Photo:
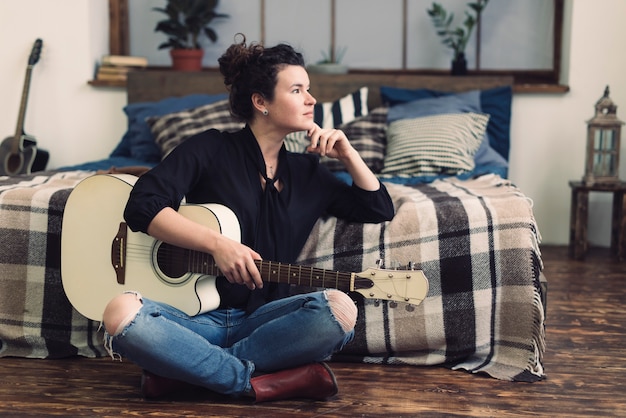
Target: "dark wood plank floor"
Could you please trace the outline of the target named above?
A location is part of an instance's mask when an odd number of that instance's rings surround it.
[[[626,416],[626,295],[626,263],[619,263],[609,258],[608,250],[594,248],[584,262],[569,260],[566,247],[543,247],[542,252],[549,284],[547,328],[546,380],[534,384],[506,382],[438,367],[401,367],[343,364],[332,364],[340,385],[340,392],[333,400],[326,402],[286,401],[255,405],[248,401],[227,399],[202,391],[160,401],[142,400],[139,391],[140,369],[127,362],[121,363],[103,359],[72,359],[54,360],[0,359],[0,415],[13,416],[197,416],[313,417],[322,416],[350,417],[459,416],[602,416]]]

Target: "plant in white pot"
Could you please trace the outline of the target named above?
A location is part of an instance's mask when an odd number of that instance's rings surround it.
[[[229,16],[215,11],[220,0],[167,0],[166,8],[155,7],[153,10],[166,14],[167,18],[159,21],[155,28],[155,32],[162,32],[168,36],[168,40],[160,45],[158,49],[170,48],[174,70],[184,71],[199,71],[202,66],[202,58],[204,53],[200,41],[205,36],[214,43],[218,37],[214,29],[209,26],[215,19],[225,18]]]
[[[322,51],[322,59],[314,64],[309,65],[307,68],[309,72],[314,73],[344,74],[348,72],[348,66],[341,64],[341,62],[345,54],[347,48],[341,48],[336,51],[330,46],[328,54],[326,51]]]
[[[453,50],[452,71],[452,75],[462,75],[467,73],[467,64],[465,56],[465,49],[470,38],[473,30],[489,0],[476,0],[475,2],[467,4],[474,13],[474,15],[465,10],[465,19],[462,26],[451,28],[454,17],[452,12],[448,13],[444,7],[438,3],[434,2],[431,9],[427,10],[428,15],[430,16],[439,36],[442,38],[442,43]]]

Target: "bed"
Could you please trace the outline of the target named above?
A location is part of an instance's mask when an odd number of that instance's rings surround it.
[[[376,266],[380,259],[386,268],[402,268],[411,262],[429,281],[428,296],[418,305],[354,296],[359,310],[356,338],[332,360],[358,363],[435,365],[487,375],[502,380],[533,382],[544,379],[546,285],[539,248],[540,235],[532,212],[532,202],[507,177],[511,110],[512,80],[506,77],[470,77],[427,76],[384,73],[337,75],[311,74],[312,92],[318,100],[315,117],[318,124],[343,128],[359,152],[388,188],[396,209],[396,217],[388,223],[365,225],[348,223],[329,216],[318,221],[298,260],[299,264],[346,272],[359,272]],[[101,160],[28,175],[0,178],[0,357],[55,358],[72,356],[99,357],[105,355],[99,322],[88,319],[72,308],[62,284],[61,246],[64,208],[71,191],[85,178],[105,172],[139,174],[154,165],[184,139],[210,126],[231,130],[242,126],[228,112],[224,87],[217,72],[182,73],[150,70],[130,73],[128,83],[128,130],[111,154]],[[285,142],[291,152],[303,151],[303,133],[293,133]],[[335,162],[321,160],[342,179],[347,176]]]

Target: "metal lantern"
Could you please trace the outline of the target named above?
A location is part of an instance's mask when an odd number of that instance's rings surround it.
[[[616,111],[617,107],[609,97],[609,85],[605,89],[604,94],[595,105],[595,116],[587,122],[588,126],[587,139],[586,166],[583,181],[586,184],[610,183],[619,182],[619,161],[621,128],[624,123],[616,117]]]

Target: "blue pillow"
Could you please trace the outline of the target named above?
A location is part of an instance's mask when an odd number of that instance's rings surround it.
[[[490,115],[487,131],[490,146],[508,162],[510,143],[510,129],[512,94],[512,86],[503,86],[484,90],[480,90],[480,105],[482,112]],[[452,92],[448,92],[426,89],[408,89],[385,86],[381,86],[380,91],[382,102],[391,106],[421,99],[454,95],[458,96],[461,94],[456,94]]]
[[[141,102],[129,104],[123,108],[128,118],[128,128],[120,142],[109,156],[114,157],[129,157],[150,163],[158,163],[161,159],[161,151],[154,140],[154,138],[149,126],[146,122],[147,118],[153,116],[162,116],[166,114],[213,103],[219,100],[225,99],[229,96],[225,93],[216,95],[194,94],[181,97],[170,97],[157,102]]]
[[[480,146],[474,155],[474,160],[476,165],[480,166],[503,167],[508,168],[508,161],[491,146],[488,138],[488,134],[486,132],[485,136],[485,140],[482,141]]]
[[[481,108],[480,101],[480,93],[477,89],[469,92],[438,97],[424,98],[390,106],[387,116],[388,123],[402,119],[410,119],[420,117],[444,114],[461,113],[469,112],[478,113],[484,113]]]

